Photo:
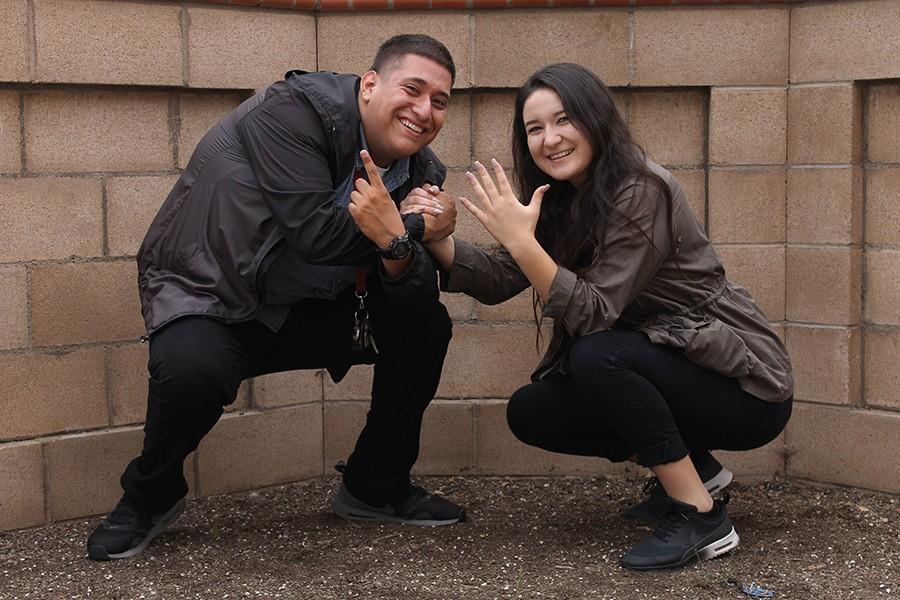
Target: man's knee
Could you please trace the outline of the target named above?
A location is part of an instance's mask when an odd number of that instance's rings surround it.
[[[156,352],[150,363],[150,373],[151,381],[163,401],[177,399],[182,402],[192,402],[212,400],[221,405],[230,404],[235,398],[241,381],[234,369],[214,355],[199,352],[181,351],[176,348]]]

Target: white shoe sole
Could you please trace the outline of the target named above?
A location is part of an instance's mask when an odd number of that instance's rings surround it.
[[[730,533],[724,537],[704,547],[697,551],[697,555],[700,560],[708,560],[720,556],[729,552],[738,547],[740,540],[739,536],[733,526]]]
[[[718,474],[708,481],[704,482],[704,485],[710,495],[716,494],[728,486],[734,479],[733,473],[723,466]]]

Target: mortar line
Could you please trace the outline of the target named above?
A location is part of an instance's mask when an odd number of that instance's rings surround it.
[[[20,165],[19,176],[23,176],[27,174],[27,164],[25,120],[25,91],[23,90],[18,92],[19,125],[20,145]]]
[[[182,1],[179,14],[179,22],[181,30],[182,69],[182,86],[186,88],[189,87],[190,66],[189,63],[189,45],[188,41],[190,16],[184,2]]]
[[[105,257],[109,256],[109,231],[108,220],[109,216],[108,201],[108,195],[107,186],[108,180],[106,176],[100,175],[101,193],[101,255]]]
[[[869,278],[867,256],[868,241],[867,237],[868,173],[866,166],[869,154],[868,142],[869,112],[869,105],[871,97],[871,86],[867,85],[860,90],[859,97],[862,104],[860,108],[861,130],[860,167],[860,196],[859,201],[862,205],[859,210],[860,220],[860,242],[862,247],[861,258],[860,304],[859,379],[859,403],[861,407],[868,407],[868,400],[866,396],[866,334],[868,330],[865,321],[865,310],[868,293],[868,282]]]
[[[28,0],[27,5],[27,30],[26,34],[27,38],[26,42],[29,48],[29,63],[28,67],[29,73],[29,78],[32,83],[36,78],[37,50],[35,16],[34,0]]]

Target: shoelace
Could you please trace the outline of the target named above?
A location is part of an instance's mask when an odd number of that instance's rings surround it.
[[[642,490],[642,495],[648,495],[652,494],[655,489],[660,485],[659,479],[657,477],[653,477],[648,480],[644,483]]]
[[[662,517],[653,533],[657,537],[663,541],[667,541],[679,528],[683,522],[691,520],[684,514],[677,510],[673,509]]]

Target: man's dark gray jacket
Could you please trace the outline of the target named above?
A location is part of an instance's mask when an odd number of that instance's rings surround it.
[[[203,315],[229,323],[251,319],[259,306],[259,274],[275,253],[290,249],[309,264],[374,266],[378,264],[375,246],[361,233],[347,210],[336,203],[336,189],[354,172],[360,141],[360,118],[357,102],[359,80],[357,76],[292,71],[282,80],[244,102],[205,135],[151,225],[138,254],[139,286],[143,314],[148,335],[180,316]],[[407,310],[438,298],[435,269],[427,253],[417,243],[411,267],[398,280],[382,280],[391,303]],[[410,179],[391,194],[397,204],[413,187],[429,183],[442,186],[447,171],[427,147],[410,159]],[[423,231],[422,216],[406,219],[408,229]]]

